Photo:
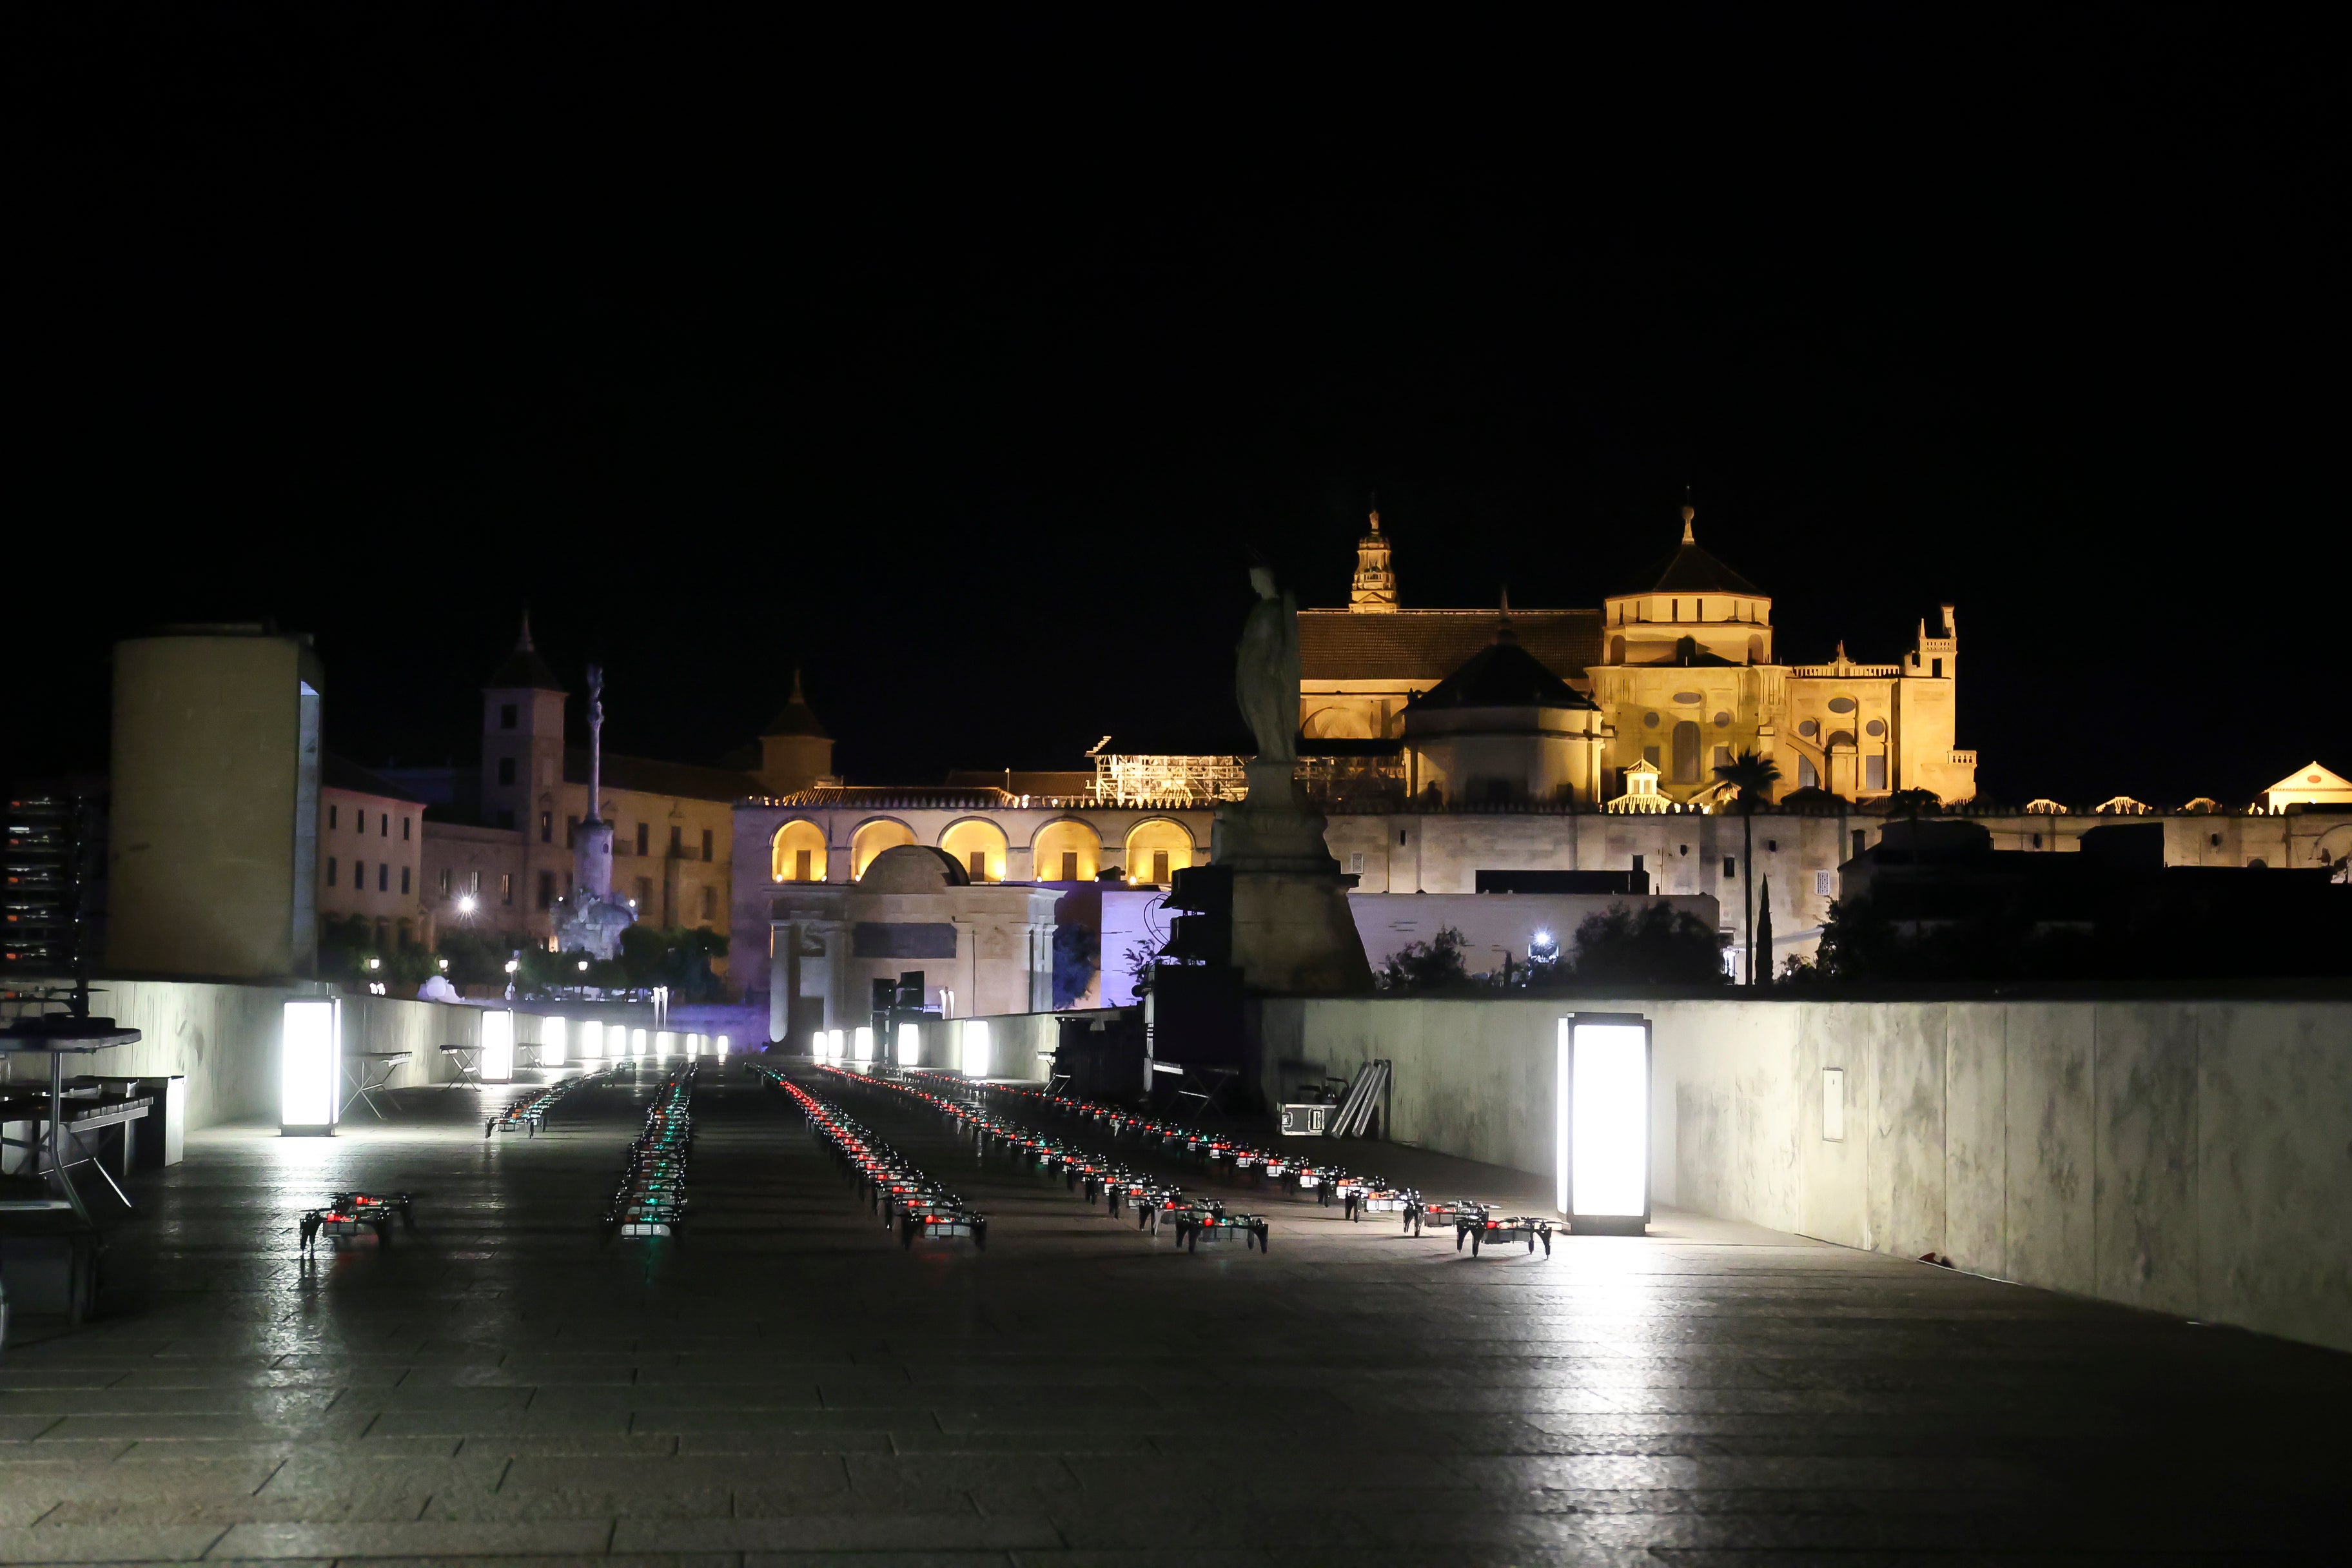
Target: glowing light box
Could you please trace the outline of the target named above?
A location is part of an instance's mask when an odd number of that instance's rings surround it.
[[[653,1038],[654,1055],[656,1059],[666,1061],[672,1057],[677,1055],[680,1048],[677,1032],[663,1030],[656,1032]]]
[[[507,1083],[512,1081],[515,1061],[516,1030],[514,1015],[511,1011],[495,1010],[482,1014],[478,1077],[483,1083]]]
[[[1559,1021],[1556,1090],[1557,1205],[1574,1232],[1641,1235],[1650,1216],[1651,1033],[1648,1020],[1631,1014],[1581,1014]]]
[[[858,1063],[872,1063],[875,1058],[875,1032],[871,1026],[857,1026],[854,1034],[854,1050],[853,1060]]]
[[[561,1068],[567,1065],[567,1022],[561,1017],[545,1017],[541,1022],[541,1040],[538,1058],[540,1067]]]
[[[983,1020],[968,1020],[961,1026],[961,1068],[965,1077],[984,1078],[989,1074],[992,1059],[989,1025]]]
[[[648,1031],[640,1028],[631,1030],[629,1034],[629,1056],[633,1058],[643,1058],[647,1050]]]
[[[583,1064],[600,1061],[604,1056],[604,1027],[600,1022],[583,1022],[579,1027],[576,1043],[579,1057]]]
[[[337,1091],[341,1077],[340,998],[289,1000],[283,1004],[281,1032],[281,1093],[280,1127],[282,1135],[331,1135],[337,1118]]]
[[[901,1068],[911,1068],[920,1065],[920,1026],[911,1023],[902,1023],[898,1026],[896,1043],[896,1061]]]

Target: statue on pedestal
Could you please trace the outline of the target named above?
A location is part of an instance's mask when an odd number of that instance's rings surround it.
[[[1371,989],[1370,971],[1346,897],[1350,883],[1325,845],[1325,818],[1313,805],[1297,777],[1299,693],[1299,637],[1295,596],[1278,590],[1270,570],[1257,566],[1249,575],[1259,600],[1249,612],[1236,648],[1236,700],[1257,744],[1257,754],[1244,765],[1249,786],[1244,800],[1221,806],[1213,821],[1212,863],[1232,878],[1233,960],[1249,989],[1262,993],[1360,992]]]
[[[573,891],[563,904],[556,935],[560,951],[586,952],[600,959],[612,959],[619,953],[621,931],[636,921],[636,914],[611,895],[613,825],[601,816],[601,744],[603,674],[600,664],[588,666],[590,752],[587,812],[573,833],[575,864]]]

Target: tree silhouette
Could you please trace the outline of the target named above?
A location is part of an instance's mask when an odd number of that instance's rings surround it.
[[[1775,763],[1749,749],[1741,751],[1732,762],[1714,767],[1715,778],[1735,788],[1743,823],[1743,854],[1741,879],[1744,909],[1743,929],[1747,942],[1747,984],[1758,985],[1753,892],[1755,881],[1752,850],[1752,820],[1758,805],[1762,804],[1769,790],[1782,776]]]

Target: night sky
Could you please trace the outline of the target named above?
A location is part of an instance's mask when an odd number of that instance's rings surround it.
[[[1452,31],[1440,12],[1384,29],[1334,11],[1285,34],[1245,14],[1136,13],[1109,26],[890,14],[877,32],[735,31],[673,8],[87,7],[10,11],[8,676],[0,721],[13,773],[104,765],[108,644],[170,619],[270,619],[315,633],[328,668],[330,742],[362,763],[471,758],[479,679],[506,650],[523,604],[559,669],[607,663],[613,748],[709,762],[753,737],[799,664],[854,782],[935,782],[949,766],[1069,766],[1105,731],[1134,750],[1231,745],[1230,653],[1255,549],[1315,605],[1341,605],[1369,494],[1377,492],[1410,606],[1591,605],[1672,547],[1686,486],[1703,542],[1775,595],[1782,658],[1893,659],[1942,599],[1961,606],[1960,744],[1980,748],[1989,795],[2242,799],[2312,756],[2352,770],[2352,546],[2343,517],[2345,138],[2340,52],[2294,11],[1658,11],[1650,32]]]

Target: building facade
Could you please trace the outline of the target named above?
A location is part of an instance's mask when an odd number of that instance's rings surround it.
[[[367,920],[379,949],[431,944],[435,936],[427,915],[423,803],[409,800],[391,783],[331,753],[323,763],[320,790],[317,906],[321,921]]]
[[[1685,508],[1682,540],[1664,561],[1596,609],[1412,610],[1400,604],[1390,542],[1375,516],[1362,541],[1349,609],[1301,611],[1301,733],[1308,742],[1395,741],[1414,796],[1424,791],[1411,712],[1505,629],[1536,662],[1595,705],[1599,775],[1591,795],[1604,800],[1623,793],[1625,770],[1644,761],[1659,771],[1659,791],[1675,804],[1702,800],[1716,791],[1712,768],[1748,749],[1777,760],[1784,775],[1776,796],[1811,787],[1860,802],[1910,788],[1927,788],[1948,804],[1974,798],[1977,754],[1956,745],[1957,634],[1955,607],[1943,605],[1934,632],[1922,620],[1915,646],[1890,663],[1854,662],[1842,646],[1826,664],[1785,664],[1775,647],[1770,597],[1695,541],[1695,511]],[[1571,780],[1557,780],[1551,799],[1594,804]],[[1443,775],[1433,782],[1443,799],[1461,800],[1463,791]]]

